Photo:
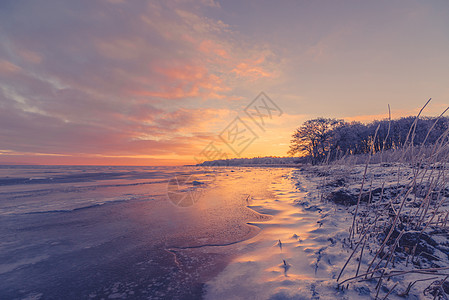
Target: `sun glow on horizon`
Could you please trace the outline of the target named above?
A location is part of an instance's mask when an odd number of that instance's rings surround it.
[[[179,165],[196,163],[195,157],[238,116],[247,123],[258,137],[240,156],[287,156],[291,134],[306,120],[321,117],[367,122],[388,117],[387,103],[391,105],[393,118],[415,115],[425,100],[433,96],[432,104],[425,110],[428,115],[438,115],[447,106],[449,94],[445,78],[449,78],[449,39],[449,4],[402,1],[353,4],[352,0],[336,3],[329,1],[324,5],[307,1],[282,1],[279,5],[266,1],[105,1],[82,3],[50,0],[44,3],[10,1],[0,9],[0,149],[0,164],[58,164]],[[263,130],[256,126],[243,113],[246,106],[263,90],[284,111],[281,117],[271,120]],[[239,156],[222,143],[229,157]]]

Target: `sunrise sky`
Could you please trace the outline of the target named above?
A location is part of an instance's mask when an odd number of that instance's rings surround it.
[[[246,157],[275,155],[285,157],[293,130],[307,119],[321,116],[366,121],[387,117],[387,104],[391,105],[393,117],[415,114],[428,98],[434,98],[425,114],[438,115],[449,103],[449,1],[444,1],[215,1],[211,0],[195,1],[182,0],[170,1],[90,1],[33,1],[1,0],[0,5],[0,163],[37,164],[156,165],[192,164],[203,149],[212,142],[231,156],[236,156],[217,136],[237,115],[259,136],[241,155]],[[280,116],[273,116],[262,131],[245,115],[244,109],[261,91],[265,92],[284,113]]]

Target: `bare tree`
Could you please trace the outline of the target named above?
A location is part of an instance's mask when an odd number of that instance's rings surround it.
[[[325,158],[327,153],[331,148],[331,141],[333,129],[344,124],[343,120],[332,119],[328,118],[318,118],[316,119],[306,121],[303,125],[296,129],[296,130],[292,137],[289,153],[291,155],[298,154],[302,156],[309,156],[312,160],[313,164],[317,163]]]

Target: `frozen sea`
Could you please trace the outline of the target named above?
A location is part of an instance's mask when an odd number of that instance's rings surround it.
[[[258,212],[247,207],[254,199],[272,199],[273,195],[268,186],[292,170],[279,168],[216,168],[182,167],[11,166],[0,166],[0,299],[198,299],[204,294],[205,284],[221,272],[238,253],[238,249],[232,246],[256,236],[261,228],[247,223],[267,221],[270,217],[262,209]]]

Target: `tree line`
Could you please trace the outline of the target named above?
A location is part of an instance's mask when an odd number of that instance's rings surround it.
[[[393,120],[376,120],[370,123],[365,124],[360,122],[347,122],[341,119],[325,118],[318,118],[306,121],[298,128],[297,128],[292,136],[289,153],[291,156],[298,155],[304,157],[313,163],[317,163],[323,161],[328,158],[332,160],[348,154],[363,154],[371,151],[378,152],[383,150],[396,149],[403,147],[406,143],[409,145],[434,144],[445,132],[449,127],[449,117],[443,117],[438,118],[430,117],[423,117],[418,120],[415,126],[412,126],[417,118],[411,116]]]
[[[197,165],[202,166],[240,166],[263,165],[288,165],[297,164],[300,160],[294,157],[283,157],[270,156],[266,157],[242,158],[223,159],[223,160],[206,161]]]

